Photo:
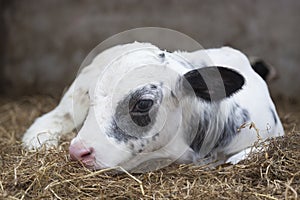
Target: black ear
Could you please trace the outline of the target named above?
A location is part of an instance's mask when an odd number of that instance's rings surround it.
[[[259,60],[256,60],[252,62],[251,61],[251,65],[255,72],[259,74],[266,82],[267,78],[267,77],[270,73],[269,67],[263,60],[257,59]]]
[[[215,67],[206,67],[193,70],[188,72],[184,75],[182,88],[189,93],[194,92],[196,96],[201,98],[207,101],[218,101],[230,96],[236,92],[241,89],[245,82],[245,80],[243,76],[237,72],[229,68],[221,67],[213,66]]]

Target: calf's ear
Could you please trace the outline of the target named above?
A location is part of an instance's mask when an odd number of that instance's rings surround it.
[[[243,76],[237,72],[231,69],[217,66],[211,67],[206,67],[193,70],[186,73],[181,80],[182,85],[181,89],[183,89],[185,93],[190,94],[194,94],[198,97],[206,101],[218,101],[223,99],[232,95],[236,92],[241,89],[245,82],[245,80]]]

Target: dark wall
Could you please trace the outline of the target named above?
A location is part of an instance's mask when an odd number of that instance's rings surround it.
[[[8,94],[49,93],[53,94],[61,93],[64,87],[72,81],[82,61],[90,50],[108,37],[119,32],[136,27],[151,26],[167,27],[184,33],[195,39],[206,48],[219,47],[225,44],[230,44],[248,54],[262,57],[267,61],[273,64],[279,71],[281,78],[270,85],[274,95],[281,94],[299,98],[300,92],[299,66],[300,60],[300,44],[299,40],[300,26],[300,1],[292,0],[262,1],[264,0],[246,1],[235,0],[229,1],[207,0],[156,0],[152,1],[146,0],[112,0],[108,1],[100,0],[73,1],[69,0],[35,0],[9,1],[1,0],[1,20],[5,22],[1,24],[1,50],[1,63],[0,67],[2,86]],[[2,7],[3,2],[10,2],[8,6]]]
[[[6,36],[7,36],[6,32],[4,16],[4,11],[6,8],[8,2],[3,0],[0,0],[0,45],[1,43],[0,48],[0,93],[3,93],[4,91],[5,81],[4,70],[5,60],[4,62],[5,56],[5,52],[6,40],[7,40]]]

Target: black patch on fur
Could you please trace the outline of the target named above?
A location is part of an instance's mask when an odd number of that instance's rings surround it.
[[[150,87],[152,89],[157,89],[157,86],[153,84],[151,84]]]
[[[198,126],[197,132],[195,137],[194,137],[190,146],[195,152],[199,152],[202,146],[204,139],[206,135],[206,131],[208,127],[209,123],[209,117],[207,111],[204,111],[203,114],[203,119]]]
[[[113,122],[111,124],[110,130],[109,130],[107,135],[110,137],[114,138],[115,139],[119,142],[123,142],[127,143],[129,139],[130,140],[137,140],[138,138],[134,136],[128,134],[124,131],[122,129],[121,130],[114,119]]]
[[[275,112],[271,107],[270,110],[272,114],[275,124],[276,126],[278,122],[277,119]]]
[[[232,109],[228,119],[226,119],[223,130],[221,134],[212,151],[213,151],[219,147],[224,147],[230,143],[233,138],[237,133],[238,128],[244,123],[248,121],[249,121],[250,117],[248,110],[241,108],[237,103]],[[203,142],[205,138],[208,127],[210,123],[210,117],[214,117],[205,111],[204,110],[203,115],[203,116],[198,127],[197,132],[195,137],[190,145],[191,148],[196,152],[200,152]],[[206,156],[208,155],[204,155],[204,157]]]
[[[165,58],[165,53],[163,52],[159,54],[160,59],[161,58]]]
[[[238,129],[239,129],[241,125],[248,121],[249,121],[250,117],[248,110],[245,109],[240,107],[238,104],[235,104],[229,115],[230,116],[226,121],[223,130],[222,134],[221,134],[219,139],[214,148],[223,147],[224,147],[230,143],[234,136],[238,133]]]
[[[172,90],[171,92],[171,96],[172,98],[176,98],[176,96]]]
[[[268,70],[268,65],[262,60],[258,60],[253,63],[251,63],[251,65],[255,72],[259,74],[264,80],[266,80],[268,75],[270,72],[269,68]]]

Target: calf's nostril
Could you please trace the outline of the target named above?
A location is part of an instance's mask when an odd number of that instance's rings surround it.
[[[87,148],[85,152],[82,152],[82,155],[80,157],[83,159],[88,157],[92,155],[93,151],[94,151],[93,148],[88,148],[88,150]]]
[[[81,161],[85,159],[89,159],[93,157],[94,148],[93,150],[93,148],[81,148],[70,146],[69,151],[70,156],[72,160],[81,160]]]

